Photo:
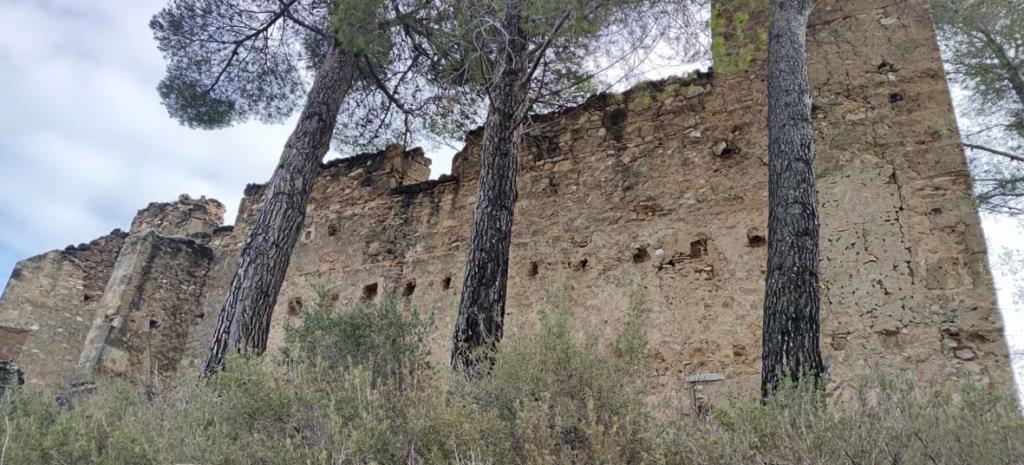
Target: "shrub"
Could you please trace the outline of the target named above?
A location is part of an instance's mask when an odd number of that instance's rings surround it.
[[[315,365],[323,369],[343,371],[358,367],[370,371],[374,384],[385,384],[403,387],[414,380],[417,375],[429,371],[427,341],[434,328],[433,318],[424,318],[414,306],[406,311],[401,308],[400,299],[394,294],[388,294],[379,303],[361,302],[338,307],[332,303],[332,297],[323,289],[319,289],[318,303],[303,318],[301,325],[286,327],[286,358],[302,363]]]
[[[850,397],[828,399],[824,393],[803,387],[784,386],[767,404],[751,400],[718,407],[707,420],[678,417],[670,420],[660,446],[658,464],[823,464],[879,465],[920,464],[924,465],[1013,464],[1024,463],[1024,419],[1013,396],[965,383],[953,392],[946,392],[927,385],[919,385],[914,379],[880,372],[854,380]]]
[[[459,394],[495,415],[503,422],[505,441],[512,446],[512,455],[501,463],[599,463],[620,464],[639,463],[648,445],[644,433],[649,424],[640,378],[631,376],[633,367],[628,363],[635,358],[623,353],[621,359],[601,352],[594,337],[581,343],[574,341],[569,328],[570,312],[542,313],[539,332],[505,340],[497,353],[493,370],[487,377],[458,386]],[[643,343],[631,339],[642,338],[635,325],[626,325],[630,332],[615,339],[626,351]]]
[[[902,377],[877,374],[854,383],[846,395],[829,397],[820,392],[786,386],[768,404],[752,398],[712,407],[709,414],[696,417],[645,402],[644,312],[639,302],[631,308],[622,332],[603,350],[593,337],[573,337],[568,311],[544,314],[539,332],[508,338],[502,344],[489,377],[471,383],[448,375],[448,369],[429,369],[425,339],[431,321],[387,298],[379,304],[362,304],[336,308],[325,301],[288,332],[288,362],[280,366],[237,358],[229,359],[228,369],[204,383],[182,382],[152,398],[133,386],[109,384],[68,413],[37,393],[12,388],[4,396],[0,438],[4,440],[2,465],[96,464],[309,465],[361,464],[472,465],[539,464],[713,464],[986,465],[1024,463],[1024,422],[1013,397],[965,383],[952,393]]]

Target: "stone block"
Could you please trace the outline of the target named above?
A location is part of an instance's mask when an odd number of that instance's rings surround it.
[[[74,374],[70,382],[73,387],[96,384],[99,372],[140,382],[149,382],[156,376],[167,376],[175,371],[185,351],[186,342],[195,320],[195,310],[198,306],[213,254],[209,248],[186,238],[163,236],[151,231],[131,236],[125,243],[103,297],[97,308]]]

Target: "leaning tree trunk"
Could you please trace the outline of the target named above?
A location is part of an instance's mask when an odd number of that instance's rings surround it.
[[[219,315],[216,330],[204,372],[209,376],[222,368],[228,351],[233,347],[241,352],[259,356],[265,351],[273,310],[295,246],[304,222],[307,202],[324,157],[328,150],[341,103],[352,85],[354,62],[354,55],[333,47],[319,69],[296,127],[286,143],[280,160],[264,194],[265,199],[243,249],[223,307]]]
[[[811,119],[811,105],[806,68],[806,31],[813,0],[773,0],[768,56],[769,210],[768,262],[764,305],[762,395],[768,398],[787,375],[794,383],[811,376],[816,383],[823,370],[820,348],[818,249],[819,230],[814,165],[814,134]]]
[[[471,240],[453,342],[452,366],[470,378],[476,378],[487,372],[493,364],[493,351],[503,335],[508,267],[514,208],[517,197],[518,150],[520,143],[527,96],[527,49],[523,31],[520,27],[522,0],[506,1],[507,12],[503,23],[508,39],[502,47],[499,67],[488,90],[490,105],[484,131],[480,179]]]

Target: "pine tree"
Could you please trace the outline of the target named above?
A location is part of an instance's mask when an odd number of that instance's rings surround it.
[[[768,52],[769,217],[768,236],[768,257],[763,324],[762,395],[766,398],[775,392],[786,375],[795,383],[810,377],[815,383],[824,371],[820,348],[820,306],[818,262],[819,223],[814,166],[815,149],[806,61],[806,35],[809,16],[814,4],[813,0],[772,0]]]
[[[579,101],[595,88],[596,74],[587,68],[591,56],[609,56],[613,62],[649,49],[666,29],[668,20],[690,15],[694,1],[624,0],[453,0],[450,4],[452,21],[443,37],[439,39],[441,54],[447,65],[439,80],[463,88],[478,88],[480,95],[486,96],[487,114],[484,126],[479,187],[464,281],[453,340],[452,365],[472,378],[490,369],[491,354],[503,335],[509,255],[517,190],[518,156],[522,138],[534,111],[552,109]],[[675,26],[691,22],[673,22]]]
[[[965,129],[975,128],[964,133],[965,146],[976,156],[972,159],[979,203],[986,211],[1024,216],[1024,3],[1016,0],[938,0],[931,3],[948,73],[953,84],[966,92],[962,99],[967,109]]]
[[[170,115],[192,128],[216,129],[251,119],[278,123],[301,109],[296,127],[285,144],[281,158],[267,186],[264,203],[243,248],[221,312],[205,371],[208,375],[220,369],[230,348],[258,356],[265,351],[273,309],[305,218],[306,203],[333,137],[349,145],[370,144],[394,137],[395,130],[408,134],[410,115],[431,110],[430,99],[423,99],[414,107],[407,103],[419,92],[416,78],[430,61],[423,59],[417,25],[425,23],[428,2],[393,0],[173,0],[153,18],[150,25],[168,64],[166,76],[157,88]]]

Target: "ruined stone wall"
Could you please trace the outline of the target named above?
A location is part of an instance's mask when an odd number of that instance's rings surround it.
[[[540,310],[571,309],[576,331],[609,339],[621,325],[633,300],[645,302],[654,395],[680,391],[687,380],[706,382],[708,395],[736,389],[755,392],[758,385],[767,211],[763,0],[732,0],[715,7],[715,56],[723,72],[643,84],[625,93],[595,96],[577,108],[538,118],[524,142],[509,277],[508,338],[536,327]],[[836,387],[873,365],[911,372],[930,382],[950,383],[969,378],[1003,388],[1012,384],[1006,347],[968,173],[925,1],[819,0],[808,34],[809,71],[813,90],[822,227],[823,347]],[[337,302],[379,299],[390,291],[436,316],[437,330],[430,343],[440,365],[447,359],[474,207],[479,167],[479,133],[472,133],[453,163],[453,176],[426,182],[429,163],[421,151],[397,147],[328,163],[315,186],[306,222],[275,311],[270,342],[272,353],[282,345],[284,325],[301,317],[322,284]],[[172,328],[155,353],[162,368],[179,360],[186,373],[201,366],[239,253],[260,205],[263,187],[247,187],[235,227],[223,227],[182,198],[178,205],[152,206],[140,213],[160,238],[186,235],[210,254],[168,253],[162,269],[171,279],[138,279],[134,271],[123,274],[154,308],[170,301]],[[43,308],[60,308],[85,278],[66,265],[58,252],[24,262],[0,304],[0,324],[22,329],[47,318]],[[110,292],[120,279],[114,276],[102,297],[113,303],[94,313],[101,330],[124,300]],[[53,330],[74,324],[80,342],[91,325],[54,321],[52,330],[32,330],[29,340],[59,341]],[[107,337],[98,348],[127,345],[127,336]],[[178,286],[188,286],[188,298],[176,300]],[[206,275],[201,295],[192,287]]]
[[[26,384],[31,387],[51,389],[65,382],[77,362],[83,340],[90,327],[96,304],[101,298],[126,234],[116,229],[110,234],[88,243],[69,247],[62,251],[54,251],[20,262],[16,266],[0,300],[0,325],[28,332],[15,360],[25,373]]]
[[[318,235],[333,237],[349,233],[339,224],[321,224],[313,218],[321,210],[325,210],[342,199],[362,198],[387,199],[391,190],[402,186],[426,182],[429,177],[429,161],[421,149],[406,150],[399,145],[393,145],[380,152],[364,154],[332,161],[325,165],[308,205],[309,216],[298,250],[302,250]],[[262,202],[263,185],[253,184],[246,188],[240,204],[235,227],[216,229],[209,243],[214,253],[205,290],[198,312],[198,321],[188,340],[184,367],[186,371],[198,369],[203,364],[212,340],[217,318],[235,269],[239,253]],[[325,249],[324,260],[337,262],[347,259]],[[293,301],[290,313],[293,317],[305,301]],[[294,255],[291,263],[308,261]],[[280,316],[280,304],[274,312]],[[279,348],[280,334],[275,343]],[[278,303],[287,300],[282,295]],[[355,235],[351,240],[362,240]],[[353,217],[352,222],[362,219]]]
[[[108,368],[107,373],[138,378],[143,373],[167,374],[177,368],[205,282],[207,267],[213,253],[204,245],[223,221],[224,206],[214,199],[182,197],[176,202],[151,204],[139,212],[132,223],[131,234],[117,230],[92,242],[44,254],[18,263],[0,301],[0,325],[8,327],[12,333],[25,332],[20,348],[6,351],[18,353],[14,360],[25,373],[26,384],[51,392],[62,391],[76,374],[87,373],[90,383],[100,364]]]
[[[579,332],[611,337],[624,318],[631,299],[639,295],[648,307],[649,354],[658,372],[651,381],[656,392],[680,390],[684,380],[723,380],[708,389],[753,389],[758,383],[767,207],[763,10],[764,2],[736,1],[717,11],[718,24],[734,28],[715,37],[733,41],[728,73],[648,83],[620,95],[599,95],[576,109],[545,117],[527,136],[521,167],[509,282],[508,338],[535,325],[540,310],[567,307]],[[996,304],[968,173],[925,1],[889,1],[820,1],[807,36],[819,152],[818,171],[822,224],[823,346],[837,384],[874,365],[913,372],[925,379],[949,383],[968,378],[1005,387],[1012,384],[1001,319]],[[431,344],[440,364],[448,357],[479,171],[479,134],[472,134],[454,162],[454,179],[402,186],[383,196],[368,174],[353,166],[336,166],[317,182],[303,236],[296,250],[275,314],[270,346],[281,346],[284,323],[299,317],[322,284],[340,301],[375,300],[388,291],[402,294],[411,304],[436,313],[438,328]],[[206,328],[211,328],[242,237],[225,238],[205,296]],[[197,330],[203,336],[191,349],[194,363],[203,358],[209,334]],[[235,234],[243,233],[253,214],[246,209]],[[255,191],[244,203],[253,209],[260,202]]]
[[[131,234],[141,234],[151,230],[167,236],[188,236],[197,234],[201,235],[208,234],[223,223],[225,208],[219,201],[202,197],[198,199],[193,199],[187,195],[181,195],[177,201],[164,203],[154,202],[138,212],[132,223]]]
[[[196,320],[196,313],[212,254],[209,247],[181,237],[166,237],[149,230],[143,234],[133,235],[127,239],[83,345],[74,377],[68,383],[75,388],[90,387],[96,384],[98,375],[116,376],[142,383],[156,384],[157,380],[174,373],[180,362],[189,333]]]
[[[28,337],[29,331],[5,326],[0,326],[0,363],[5,362],[11,362],[17,359]]]

